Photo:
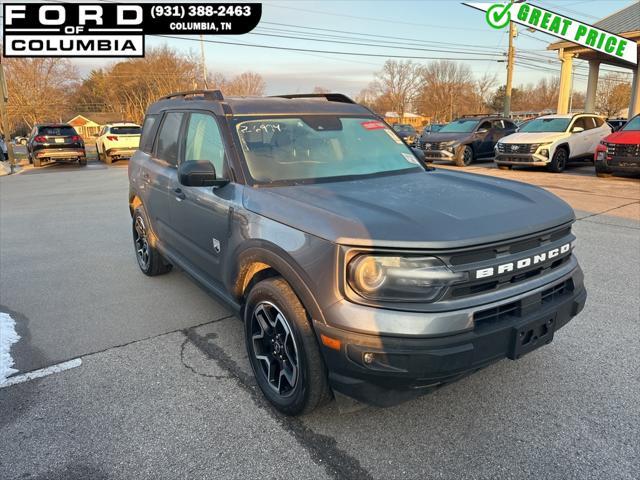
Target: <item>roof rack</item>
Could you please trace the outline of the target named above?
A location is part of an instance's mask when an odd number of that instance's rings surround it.
[[[474,117],[503,117],[503,115],[501,114],[494,114],[479,113],[475,114],[466,114],[462,115],[459,117],[457,118]]]
[[[310,94],[299,94],[279,95],[273,96],[275,97],[291,99],[318,98],[325,98],[327,101],[344,103],[355,104],[353,100],[347,96],[343,94],[337,93],[312,93]]]
[[[213,90],[201,89],[203,90],[193,90],[173,93],[162,97],[161,96],[160,100],[165,100],[177,98],[184,98],[188,96],[203,95],[206,100],[224,101],[224,97],[221,91],[217,89]]]

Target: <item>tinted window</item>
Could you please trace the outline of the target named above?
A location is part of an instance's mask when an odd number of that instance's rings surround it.
[[[513,123],[508,121],[504,121],[505,129],[508,130],[514,130],[518,127]]]
[[[627,123],[626,124],[622,129],[622,130],[627,131],[640,131],[640,116],[636,116]]]
[[[217,124],[215,120],[211,115],[198,113],[192,113],[190,116],[187,134],[186,149],[184,161],[202,160],[206,160],[210,162],[214,165],[217,175],[222,176],[224,161],[225,150],[221,135]]]
[[[601,127],[604,123],[604,120],[602,118],[598,117],[593,117],[593,121],[594,120],[597,127]]]
[[[531,133],[538,132],[565,132],[569,124],[570,120],[569,118],[537,118],[523,125],[520,130],[522,132],[527,132]]]
[[[179,139],[181,123],[182,123],[183,113],[175,112],[168,112],[165,116],[158,135],[156,145],[156,157],[173,165],[177,165],[179,152]]]
[[[502,120],[495,120],[493,121],[492,122],[492,128],[494,129],[501,130],[504,128]]]
[[[141,128],[137,126],[124,126],[122,127],[111,127],[110,132],[111,134],[128,135],[139,135],[141,132]]]
[[[144,122],[142,129],[142,134],[140,142],[140,150],[141,150],[147,153],[151,153],[154,138],[157,124],[158,115],[147,115]]]
[[[483,129],[487,129],[487,130],[491,129],[491,122],[485,121],[486,122],[481,122],[483,123],[479,126],[478,130]]]
[[[472,132],[478,123],[478,120],[469,120],[463,119],[454,121],[444,126],[440,130],[440,132],[445,133],[467,133]]]
[[[73,127],[69,126],[60,126],[50,127],[44,126],[39,128],[39,135],[52,136],[73,136],[78,134]]]
[[[571,130],[573,131],[576,127],[580,127],[584,129],[585,130],[589,130],[587,129],[592,128],[592,125],[588,125],[587,118],[583,117],[580,118],[576,119],[572,125]]]

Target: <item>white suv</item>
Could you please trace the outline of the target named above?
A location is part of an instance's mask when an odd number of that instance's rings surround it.
[[[110,164],[115,160],[119,159],[130,158],[138,148],[140,139],[141,129],[139,125],[132,123],[126,123],[122,122],[105,125],[100,131],[97,136],[96,143],[98,158],[108,164]]]
[[[553,172],[562,172],[569,160],[588,159],[592,160],[597,146],[603,138],[611,133],[611,129],[603,118],[593,114],[577,114],[573,115],[548,115],[539,117],[527,123],[517,132],[501,139],[495,146],[495,160],[501,169],[507,169],[515,165],[538,166],[545,166]]]

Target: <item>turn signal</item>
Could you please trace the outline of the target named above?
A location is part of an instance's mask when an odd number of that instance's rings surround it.
[[[321,333],[320,337],[323,344],[330,349],[339,350],[341,349],[341,342],[340,340],[329,337]]]

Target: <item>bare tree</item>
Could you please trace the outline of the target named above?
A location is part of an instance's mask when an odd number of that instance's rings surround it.
[[[422,84],[422,89],[420,97],[420,107],[422,112],[438,120],[451,120],[459,114],[463,113],[474,113],[478,105],[478,98],[475,90],[476,86],[470,69],[466,64],[443,60],[430,62],[423,71]]]
[[[631,86],[625,75],[614,73],[610,73],[600,79],[596,99],[596,107],[600,112],[610,117],[618,116],[623,109],[629,105],[631,94]]]
[[[392,110],[397,112],[402,118],[415,102],[419,94],[423,76],[423,67],[411,61],[404,61],[387,60],[384,65],[382,70],[376,74],[377,79],[370,87],[377,92],[379,97],[386,97]]]
[[[224,92],[230,95],[239,95],[244,96],[259,95],[263,95],[266,87],[265,81],[260,74],[253,72],[245,72],[237,76],[226,84]]]
[[[59,121],[66,117],[70,110],[70,95],[78,85],[79,75],[77,70],[68,59],[52,58],[2,58],[2,62],[5,67],[7,86],[9,91],[8,112],[10,128],[14,130],[19,126],[30,128],[36,123],[44,121]]]

